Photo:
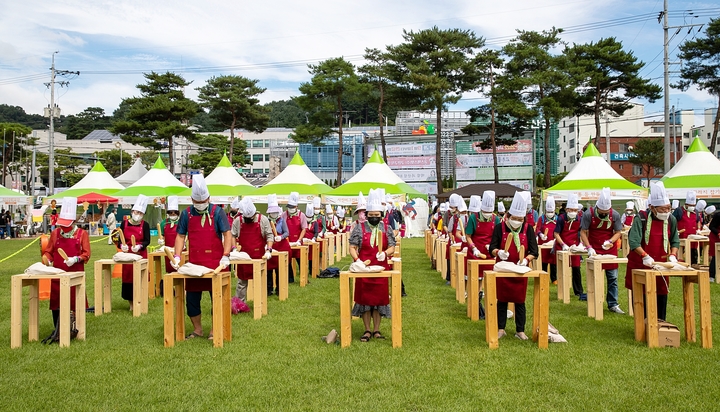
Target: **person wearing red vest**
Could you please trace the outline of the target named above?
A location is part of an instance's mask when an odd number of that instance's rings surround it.
[[[330,204],[326,204],[325,213],[326,224],[327,228],[327,232],[335,234],[339,232],[340,227],[340,223],[337,216],[335,216],[334,210]]]
[[[394,253],[395,240],[392,230],[384,225],[382,218],[384,210],[379,193],[371,188],[367,201],[367,221],[356,225],[351,232],[349,242],[350,246],[349,251],[353,261],[360,263],[370,261],[370,265],[379,265],[390,271],[388,261]],[[365,331],[359,340],[367,343],[371,338],[378,339],[385,339],[380,330],[381,317],[391,318],[391,312],[389,298],[389,283],[387,278],[357,278],[355,285],[353,315],[361,317],[365,327]],[[371,329],[371,319],[373,324]]]
[[[143,220],[148,201],[148,197],[143,195],[138,195],[137,199],[131,211],[131,218],[123,221],[120,225],[121,230],[127,243],[120,246],[122,252],[138,254],[145,259],[147,258],[147,246],[149,246],[151,240],[149,224]],[[122,264],[122,287],[121,294],[122,298],[128,302],[129,308],[132,311],[133,291],[133,264]],[[131,244],[134,236],[135,244]],[[147,279],[142,281],[148,281]]]
[[[158,246],[164,246],[174,248],[176,236],[177,236],[177,226],[179,218],[179,201],[177,196],[167,196],[167,204],[166,219],[162,221],[160,226],[161,228],[163,238],[158,240]],[[173,272],[172,262],[166,257],[165,260],[166,269],[167,273]],[[163,290],[161,286],[161,294]]]
[[[267,198],[268,206],[267,211],[267,215],[273,234],[273,240],[272,249],[282,252],[291,252],[290,244],[288,240],[289,232],[286,224],[281,215],[282,209],[279,207],[276,194],[270,194]],[[273,256],[268,261],[268,269],[267,284],[268,296],[275,294],[279,294],[279,257]],[[273,284],[277,285],[273,292]]]
[[[192,206],[182,211],[180,215],[175,243],[174,267],[179,266],[180,256],[188,240],[188,262],[206,267],[213,269],[219,266],[227,267],[230,263],[229,257],[232,246],[232,238],[226,214],[222,208],[210,203],[210,195],[203,175],[197,174],[193,177],[191,198]],[[193,330],[185,339],[190,339],[203,336],[201,304],[202,292],[207,291],[212,291],[212,279],[186,279],[185,284],[187,313],[193,325]],[[213,336],[211,328],[209,339]]]
[[[581,244],[580,239],[580,225],[582,214],[578,200],[577,194],[569,194],[563,213],[559,215],[557,220],[554,234],[555,242],[555,251],[560,250],[567,251],[572,246]],[[575,255],[570,258],[570,264],[572,272],[572,285],[574,294],[578,297],[580,301],[587,301],[587,296],[583,290],[581,271],[581,261],[580,256]]]
[[[611,199],[611,193],[609,188],[603,188],[594,208],[590,208],[588,213],[583,214],[581,222],[581,240],[588,248],[588,258],[597,254],[596,250],[600,250],[604,254],[618,256],[617,241],[620,237],[623,227],[619,213],[612,208]],[[618,301],[618,287],[617,283],[618,273],[618,263],[602,264],[606,274],[607,288],[606,300],[610,311],[619,314],[625,313],[620,307]]]
[[[456,236],[459,225],[458,224],[458,213],[461,203],[464,204],[463,198],[457,194],[452,194],[449,199],[449,205],[447,217],[447,225],[444,226],[444,230],[449,239],[446,245],[446,285],[450,285],[450,246],[461,243],[462,239]]]
[[[557,223],[557,217],[555,213],[555,200],[553,196],[548,196],[545,205],[545,213],[539,217],[536,230],[538,237],[538,244],[545,244],[553,241],[555,230]],[[542,266],[544,271],[549,271],[550,275],[550,279],[553,284],[557,284],[557,276],[556,255],[552,250],[544,249],[541,251],[542,255]]]
[[[42,255],[56,268],[69,272],[84,272],[86,264],[91,256],[91,252],[88,233],[73,224],[76,218],[77,199],[73,197],[67,197],[62,200],[61,210],[57,222],[57,228],[51,232],[47,248]],[[60,281],[56,279],[52,279],[51,284],[49,308],[52,312],[53,322],[57,330],[59,317]],[[76,287],[71,287],[70,308],[73,313],[76,309],[75,305]],[[69,258],[65,260],[59,253],[61,248]],[[86,297],[86,305],[84,309],[88,309]]]
[[[495,226],[490,244],[491,254],[496,257],[496,262],[505,261],[516,263],[521,266],[528,266],[530,262],[538,257],[538,249],[534,228],[524,220],[527,216],[526,199],[520,192],[516,192],[509,210],[509,214],[506,221]],[[505,328],[507,320],[507,310],[509,302],[514,302],[516,310],[515,316],[516,330],[515,337],[522,340],[527,340],[528,336],[524,332],[525,328],[526,312],[525,302],[527,291],[527,278],[497,278],[498,339],[506,336]],[[512,239],[505,251],[508,237]],[[519,254],[522,248],[524,251],[524,255]]]
[[[650,211],[641,211],[639,216],[634,221],[628,235],[629,252],[625,281],[626,288],[632,290],[632,270],[652,268],[655,261],[670,262],[676,263],[679,244],[678,226],[675,217],[671,215],[671,205],[662,182],[650,184]],[[669,277],[656,277],[657,303],[657,317],[662,320],[666,320],[667,298],[669,290]]]
[[[684,205],[675,209],[672,214],[677,221],[679,239],[686,239],[690,235],[696,234],[703,227],[699,224],[699,220],[696,208],[696,192],[692,191],[688,191],[686,195],[686,200]],[[695,265],[698,261],[698,242],[691,242],[691,263]]]
[[[231,226],[235,218],[237,218],[240,214],[239,210],[240,202],[239,200],[236,196],[232,201],[231,203],[229,212],[227,216],[230,227]]]
[[[292,192],[289,197],[286,210],[281,216],[287,226],[289,246],[300,246],[305,236],[307,230],[308,224],[306,215],[299,211],[298,205],[299,201],[299,196],[298,192]],[[292,250],[288,263],[289,266],[288,271],[289,283],[294,283],[294,274],[292,260],[296,261],[299,269],[300,265],[300,250]]]
[[[626,204],[626,208],[625,212],[622,216],[622,221],[623,225],[626,229],[632,226],[632,222],[633,222],[635,216],[634,207],[634,202],[629,200]]]
[[[474,260],[489,258],[490,254],[489,250],[492,236],[495,226],[500,224],[500,218],[494,214],[495,198],[495,192],[488,190],[483,193],[482,197],[475,195],[471,196],[468,209],[469,213],[469,217],[465,232],[467,238],[468,254],[465,263],[467,268],[467,259]],[[484,271],[493,270],[493,265],[483,265],[479,267],[479,276],[481,280],[484,276]],[[484,320],[484,309],[480,303],[480,318]],[[479,303],[482,302],[482,291],[481,289]]]
[[[249,198],[244,198],[240,203],[240,211],[242,214],[242,219],[236,218],[233,223],[232,230],[232,236],[236,239],[239,250],[245,252],[253,259],[260,259],[271,260],[274,241],[274,234],[270,222],[267,217],[257,213],[256,207]],[[248,280],[253,279],[253,267],[250,265],[239,265],[237,274],[238,278],[238,282],[235,296],[244,302],[246,300]],[[272,267],[269,261],[267,267]]]

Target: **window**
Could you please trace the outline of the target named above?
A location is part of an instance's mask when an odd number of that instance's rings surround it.
[[[252,148],[262,148],[263,146],[263,140],[252,140]]]
[[[269,148],[270,146],[270,142],[271,144],[270,140],[264,140],[264,146],[265,148]]]
[[[562,125],[563,128],[566,127],[566,122],[567,121],[563,120],[563,127]]]
[[[632,174],[634,176],[641,176],[643,173],[642,166],[640,165],[633,165]]]
[[[629,149],[630,145],[631,144],[624,143],[620,143],[619,146],[619,152],[623,153],[627,153],[631,151]]]
[[[624,168],[624,164],[620,163],[618,165],[618,169],[621,170],[625,169]]]
[[[264,169],[264,173],[267,174],[269,174],[270,173],[270,169]]]
[[[575,124],[573,123],[569,125],[569,129],[568,132],[570,133],[574,133],[575,131]]]
[[[664,133],[664,126],[654,126],[652,127],[651,128],[651,133]]]
[[[563,143],[567,142],[566,141],[566,137],[567,136],[563,135]]]
[[[252,173],[255,174],[259,174],[263,173],[263,169],[252,169]]]
[[[575,139],[570,139],[569,142],[569,148],[575,148]]]
[[[683,133],[683,138],[689,138],[690,136],[690,134],[688,133]]]
[[[566,156],[567,158],[566,151],[563,151],[563,155],[564,159]]]
[[[265,154],[264,156],[264,160],[266,161],[270,161],[270,154]]]
[[[575,162],[575,156],[571,156],[570,159],[570,164],[574,164]]]
[[[252,157],[253,162],[262,161],[263,161],[263,154],[253,154]]]

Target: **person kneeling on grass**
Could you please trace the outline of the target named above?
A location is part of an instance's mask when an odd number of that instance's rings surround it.
[[[522,266],[528,266],[530,262],[538,257],[538,247],[533,227],[525,221],[526,211],[526,199],[520,192],[516,192],[512,202],[507,220],[495,226],[490,244],[491,253],[496,257],[496,262],[504,261],[515,262]],[[496,279],[497,288],[498,338],[506,336],[505,328],[507,320],[507,314],[508,302],[514,302],[516,310],[515,318],[516,328],[515,337],[522,340],[528,340],[525,330],[526,312],[525,302],[527,291],[528,278],[509,278],[501,277]],[[521,256],[521,249],[525,251],[524,256]],[[509,247],[504,247],[508,242],[510,237]]]
[[[390,271],[388,260],[394,253],[395,238],[391,229],[385,226],[382,220],[383,210],[380,193],[371,189],[368,199],[366,212],[368,221],[356,224],[351,233],[349,241],[350,247],[350,255],[354,261],[364,262],[369,261],[372,266],[379,265]],[[377,339],[385,339],[380,330],[381,317],[391,318],[391,314],[388,289],[389,283],[387,278],[356,278],[354,297],[355,302],[351,315],[361,317],[365,327],[365,331],[360,339],[361,342],[368,342],[371,337]],[[374,326],[371,330],[371,316]]]

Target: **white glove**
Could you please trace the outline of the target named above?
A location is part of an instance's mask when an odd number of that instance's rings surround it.
[[[366,266],[364,262],[359,258],[355,260],[356,265],[357,264],[361,264],[362,266]]]
[[[272,257],[272,252],[270,252],[269,250],[264,252],[266,253],[263,255],[263,259],[268,260],[270,260]]]
[[[524,259],[521,260],[523,261],[518,261],[517,265],[522,266],[528,266],[528,261],[525,257]]]
[[[668,262],[673,263],[677,263],[678,261],[676,256],[672,255],[671,254],[668,258]]]
[[[67,258],[69,259],[64,260],[64,264],[69,267],[70,267],[80,262],[80,257],[76,256],[72,257]]]
[[[158,246],[164,246],[165,244],[165,243],[164,239],[158,239]]]
[[[461,239],[463,243],[467,243],[467,239],[466,236],[462,236]]]
[[[643,257],[643,264],[648,267],[653,267],[655,261],[654,260],[650,255],[645,255],[647,256]]]
[[[502,249],[500,249],[499,251],[498,249],[497,255],[501,260],[506,261],[509,257],[509,253],[506,251]]]
[[[568,251],[570,248],[567,244],[563,244],[562,246],[562,250],[564,251]]]
[[[597,254],[596,252],[593,248],[589,248],[587,249],[588,253],[588,257],[591,257]]]
[[[376,259],[381,262],[386,260],[386,253],[382,251],[376,254]]]
[[[607,240],[602,244],[602,248],[605,250],[608,250],[612,248],[613,247],[613,243],[608,240]]]
[[[473,255],[478,258],[480,258],[481,254],[479,250],[475,247],[474,249],[473,247]]]
[[[170,261],[172,267],[177,270],[179,268],[180,264],[180,256],[176,255],[175,255],[173,259],[171,260]]]
[[[457,247],[461,246],[461,242],[459,242],[451,244],[451,246],[456,247]]]
[[[138,253],[141,250],[142,246],[143,245],[137,244],[136,245],[131,247],[131,249],[134,253]]]
[[[488,252],[490,252],[490,245],[488,244],[486,245],[485,246]]]
[[[220,260],[219,265],[223,267],[224,268],[228,267],[230,264],[230,260],[228,256],[223,256]]]
[[[539,236],[539,237],[543,242],[547,241],[547,237],[544,233],[540,233]]]
[[[129,250],[129,248],[127,244],[122,244],[121,247],[121,251],[127,253]]]
[[[278,235],[274,237],[274,242],[280,242],[282,239],[283,238],[279,235]]]
[[[319,239],[323,237],[323,233],[319,233],[317,236],[318,240]]]

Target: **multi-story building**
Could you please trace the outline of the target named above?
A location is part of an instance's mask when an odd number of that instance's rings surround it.
[[[693,137],[700,137],[703,143],[708,147],[710,146],[712,135],[717,114],[717,108],[711,108],[709,109],[705,109],[703,113],[704,125],[695,127],[692,128],[691,135]],[[718,133],[716,144],[715,155],[720,159],[720,133]],[[683,141],[683,147],[686,151],[692,139],[687,139],[690,141]]]

